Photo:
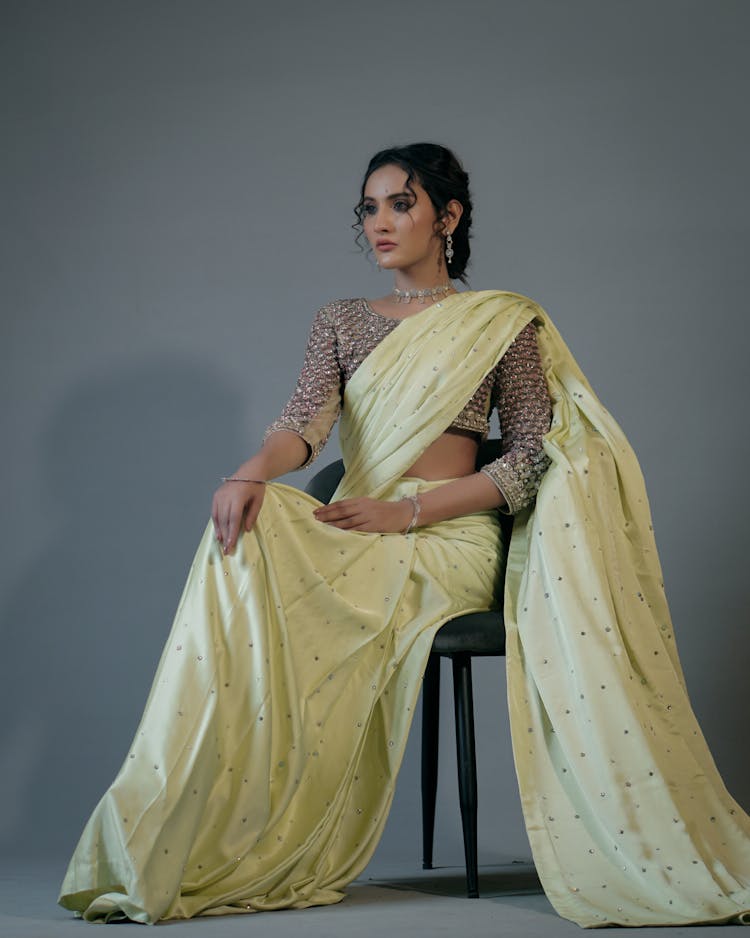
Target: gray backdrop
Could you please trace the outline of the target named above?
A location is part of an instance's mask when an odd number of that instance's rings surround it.
[[[642,462],[691,698],[730,792],[750,807],[747,746],[748,690],[746,344],[747,187],[750,4],[725,0],[527,0],[515,2],[200,2],[3,2],[0,36],[3,136],[2,465],[0,843],[7,854],[66,855],[128,749],[218,479],[253,450],[293,387],[311,316],[330,298],[387,293],[391,282],[354,249],[350,224],[362,172],[371,153],[385,145],[427,138],[455,147],[471,171],[477,209],[471,286],[526,292],[547,308],[603,400],[625,428]],[[489,659],[476,667],[480,784],[480,860],[528,858],[509,743],[503,661]],[[375,863],[419,867],[418,735],[411,739],[394,809]],[[437,862],[462,864],[450,711],[446,705],[436,850]],[[286,480],[304,485],[308,471]],[[319,464],[338,454],[333,443]]]

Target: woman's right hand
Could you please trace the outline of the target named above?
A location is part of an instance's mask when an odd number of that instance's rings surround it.
[[[212,505],[212,518],[216,537],[225,555],[230,554],[235,547],[242,525],[247,532],[252,529],[261,507],[265,492],[265,483],[259,482],[226,481],[214,493]]]
[[[227,481],[214,493],[211,513],[216,537],[225,554],[231,553],[235,546],[243,523],[245,531],[250,531],[255,523],[263,501],[266,486],[262,480],[272,479],[301,466],[308,457],[308,444],[294,431],[280,430],[268,434],[261,450],[239,466],[231,478],[257,481]]]

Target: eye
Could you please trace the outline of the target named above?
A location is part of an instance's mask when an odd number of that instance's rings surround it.
[[[393,204],[394,209],[399,212],[408,212],[411,206],[409,202],[403,199],[399,199],[401,200],[396,200]]]
[[[362,206],[362,212],[363,216],[366,215],[370,215],[374,214],[376,210],[374,204],[369,203]]]

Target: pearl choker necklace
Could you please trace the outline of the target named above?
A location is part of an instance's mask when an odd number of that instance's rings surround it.
[[[441,296],[445,296],[452,290],[452,286],[449,282],[429,289],[407,290],[401,290],[395,287],[392,293],[396,296],[398,303],[410,303],[412,298],[420,299],[423,304],[427,302],[428,297],[435,299]]]

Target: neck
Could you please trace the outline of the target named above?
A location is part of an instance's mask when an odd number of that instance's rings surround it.
[[[450,283],[450,276],[443,263],[442,269],[438,268],[437,262],[430,260],[405,269],[399,269],[395,271],[394,286],[402,291],[431,289],[437,286]]]

